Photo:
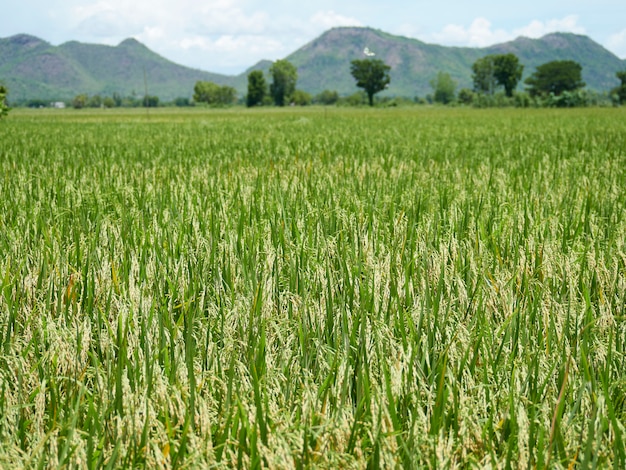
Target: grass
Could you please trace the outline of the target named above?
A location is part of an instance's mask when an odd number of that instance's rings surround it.
[[[98,112],[12,112],[0,129],[0,466],[51,468],[310,467],[469,467],[626,467],[626,190],[626,115],[623,109],[547,110],[346,110],[306,110]]]

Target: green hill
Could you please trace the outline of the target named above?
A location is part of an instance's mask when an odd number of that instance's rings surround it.
[[[147,85],[149,94],[158,96],[165,101],[180,96],[191,96],[194,84],[199,80],[207,80],[222,84],[230,83],[232,77],[201,71],[178,65],[158,55],[134,39],[128,39],[116,46],[85,44],[73,41],[55,47],[37,38],[26,35],[20,35],[0,40],[0,77],[9,88],[11,100],[16,101],[37,98],[55,100],[67,100],[80,93],[111,95],[116,92],[126,96],[134,94],[143,96]]]
[[[343,27],[331,29],[286,57],[299,68],[298,88],[315,94],[325,89],[335,90],[344,96],[357,90],[350,74],[350,61],[365,57],[363,51],[366,46],[391,67],[391,84],[385,94],[411,97],[431,93],[430,81],[441,71],[449,73],[460,87],[471,87],[471,66],[475,60],[487,54],[513,52],[525,66],[524,76],[531,74],[537,65],[553,60],[573,59],[583,65],[583,78],[591,90],[606,91],[617,85],[616,71],[626,69],[626,63],[587,37],[568,33],[549,34],[539,39],[519,38],[513,41],[484,48],[447,47],[389,34],[372,28]],[[114,93],[143,96],[147,81],[148,93],[167,101],[179,96],[190,97],[196,80],[205,80],[235,87],[241,95],[245,94],[249,70],[259,69],[268,72],[271,62],[263,60],[238,76],[215,74],[178,65],[158,55],[134,39],[128,39],[116,46],[86,44],[73,41],[54,46],[36,37],[23,34],[0,40],[0,81],[9,87],[11,101],[17,102],[35,98],[50,100],[68,100],[80,93],[110,95]]]
[[[386,93],[390,95],[408,96],[423,95],[432,92],[430,82],[440,70],[449,73],[460,87],[472,87],[471,66],[479,58],[488,54],[514,52],[525,66],[524,77],[531,75],[536,66],[551,60],[575,60],[583,66],[583,77],[589,88],[600,91],[611,89],[619,83],[614,72],[626,68],[626,63],[587,37],[566,33],[549,34],[539,39],[519,38],[513,41],[484,48],[448,47],[425,43],[419,40],[391,35],[381,31],[369,28],[346,27],[332,29],[287,57],[298,67],[300,77],[298,87],[314,93],[327,89],[336,90],[343,94],[355,91],[354,81],[349,72],[351,60],[365,57],[363,51],[366,46],[392,68],[390,87]]]

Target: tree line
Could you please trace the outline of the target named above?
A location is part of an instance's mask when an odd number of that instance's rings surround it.
[[[324,104],[334,104],[340,99],[337,92],[326,90],[317,95],[313,96],[307,92],[296,88],[298,76],[297,68],[287,60],[278,60],[271,65],[269,72],[272,81],[268,84],[263,71],[259,70],[252,71],[248,76],[247,92],[244,101],[248,107],[273,105],[277,106],[296,105],[307,105],[315,103]],[[212,82],[200,81],[194,85],[193,101],[197,103],[204,103],[211,106],[224,106],[231,105],[237,101],[237,94],[234,88],[227,86],[220,86]]]
[[[456,84],[449,74],[442,72],[430,83],[434,93],[433,101],[445,104],[456,101],[462,104],[471,104],[479,106],[494,106],[512,103],[519,106],[527,106],[531,103],[542,106],[571,107],[587,104],[588,98],[583,89],[586,85],[582,78],[582,66],[573,60],[555,60],[537,66],[534,72],[524,80],[525,92],[516,92],[522,77],[524,67],[513,53],[488,55],[477,60],[472,66],[473,89],[463,88],[455,95]],[[626,71],[616,73],[617,77],[622,84],[612,90],[609,95],[613,103],[626,103]]]
[[[508,105],[527,106],[531,104],[547,106],[574,106],[586,104],[586,95],[580,91],[586,86],[582,78],[582,66],[573,60],[556,60],[539,65],[534,72],[524,80],[526,91],[521,93],[516,91],[522,78],[524,67],[513,53],[487,55],[475,61],[472,66],[472,88],[463,88],[456,93],[457,84],[447,72],[440,72],[429,82],[434,92],[422,101],[446,104],[456,103],[478,106],[491,106]],[[374,95],[388,88],[391,81],[391,67],[379,59],[368,58],[351,61],[350,72],[359,88],[363,89],[363,98],[358,94],[341,98],[336,91],[326,90],[315,96],[296,88],[298,77],[297,68],[286,59],[274,61],[269,70],[271,83],[267,83],[264,72],[256,69],[248,75],[247,93],[242,101],[249,107],[268,105],[277,106],[319,104],[329,105],[342,102],[348,105],[359,105],[364,99],[370,106],[374,106]],[[183,97],[175,99],[171,104],[177,106],[188,106],[200,103],[216,107],[233,105],[238,101],[237,92],[234,87],[199,80],[194,87],[192,100]],[[79,94],[70,102],[74,108],[155,107],[163,105],[157,96],[148,95],[123,97],[115,93],[111,96]],[[621,84],[609,92],[613,103],[626,104],[626,70],[615,73]],[[0,117],[5,116],[9,110],[7,103],[8,88],[0,85]],[[31,100],[26,106],[43,107],[49,103],[40,100]]]
[[[463,88],[456,94],[456,83],[448,73],[440,71],[430,83],[433,93],[428,101],[446,104],[455,102],[480,106],[489,106],[504,103],[528,106],[532,99],[535,104],[547,106],[575,106],[585,104],[586,96],[580,92],[585,86],[582,76],[582,66],[573,60],[561,60],[551,61],[538,66],[534,72],[523,81],[526,87],[525,93],[516,92],[523,75],[524,67],[514,53],[487,55],[475,61],[472,67],[473,89]],[[268,88],[262,71],[253,71],[248,76],[248,92],[246,96],[246,103],[249,107],[272,103],[278,106],[283,106],[288,102],[294,104],[308,104],[302,98],[303,92],[296,89],[297,69],[286,60],[279,60],[272,65],[270,72],[273,82]],[[356,82],[357,87],[363,89],[369,105],[373,107],[375,95],[388,88],[391,81],[391,67],[379,59],[369,58],[352,60],[350,72]],[[626,70],[615,74],[622,84],[609,92],[614,103],[626,103]]]

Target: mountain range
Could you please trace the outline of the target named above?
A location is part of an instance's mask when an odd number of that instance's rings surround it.
[[[350,61],[363,57],[366,46],[391,67],[391,84],[385,94],[393,96],[423,96],[432,92],[430,81],[441,71],[449,73],[460,88],[472,86],[471,66],[479,58],[489,54],[510,52],[517,55],[524,66],[524,77],[532,74],[536,66],[552,60],[575,60],[583,66],[583,79],[590,90],[607,91],[619,84],[615,72],[626,69],[626,60],[622,60],[586,36],[567,33],[552,33],[537,39],[520,37],[512,41],[483,48],[451,47],[425,43],[416,39],[392,35],[376,29],[361,27],[341,27],[331,29],[286,57],[298,68],[298,88],[315,94],[327,89],[346,95],[358,91],[350,72]],[[8,86],[11,103],[33,99],[68,100],[80,93],[108,95],[142,96],[147,92],[164,100],[192,96],[194,83],[201,80],[232,86],[242,95],[246,92],[248,73],[253,70],[269,71],[271,61],[261,61],[241,74],[234,76],[213,73],[178,65],[162,57],[134,39],[127,39],[116,46],[89,44],[72,41],[56,46],[31,35],[22,34],[0,39],[0,82]]]

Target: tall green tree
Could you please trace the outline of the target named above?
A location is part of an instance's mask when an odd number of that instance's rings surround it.
[[[6,87],[2,85],[0,85],[0,119],[8,114],[9,108],[6,101],[6,97],[8,93],[8,91]]]
[[[488,55],[475,61],[472,67],[472,76],[474,89],[477,93],[492,94],[495,92],[496,84],[493,56]]]
[[[248,107],[258,106],[262,104],[267,92],[267,86],[263,72],[259,70],[254,70],[248,76],[248,86],[247,90],[246,103]]]
[[[236,91],[234,88],[227,86],[220,86],[215,83],[206,81],[199,81],[195,83],[193,99],[197,102],[203,102],[213,106],[224,106],[232,104],[236,98]]]
[[[440,71],[435,79],[431,80],[430,84],[434,91],[434,101],[443,104],[448,104],[455,100],[455,92],[457,84],[451,77],[450,74]]]
[[[494,72],[494,76],[498,84],[504,87],[506,96],[512,97],[513,93],[522,77],[524,66],[519,63],[518,57],[511,53],[508,54],[493,55]]]
[[[531,96],[546,96],[551,93],[557,96],[561,95],[564,91],[574,91],[585,86],[585,84],[582,80],[582,66],[576,62],[571,60],[565,60],[561,61],[552,61],[538,66],[533,74],[524,81]]]
[[[277,106],[283,106],[288,103],[295,91],[298,76],[296,67],[288,61],[284,59],[273,63],[269,70],[273,80],[270,86],[270,93],[274,101]]]
[[[521,79],[524,67],[519,62],[518,57],[511,53],[507,54],[496,54],[488,55],[477,60],[472,66],[474,87],[474,91],[485,94],[493,94],[498,86],[504,87],[505,93],[509,97],[513,96],[513,92]]]
[[[351,61],[351,74],[357,82],[357,87],[362,88],[367,93],[369,105],[373,107],[373,98],[375,94],[385,89],[390,82],[390,77],[389,72],[391,68],[379,59],[359,59]]]

